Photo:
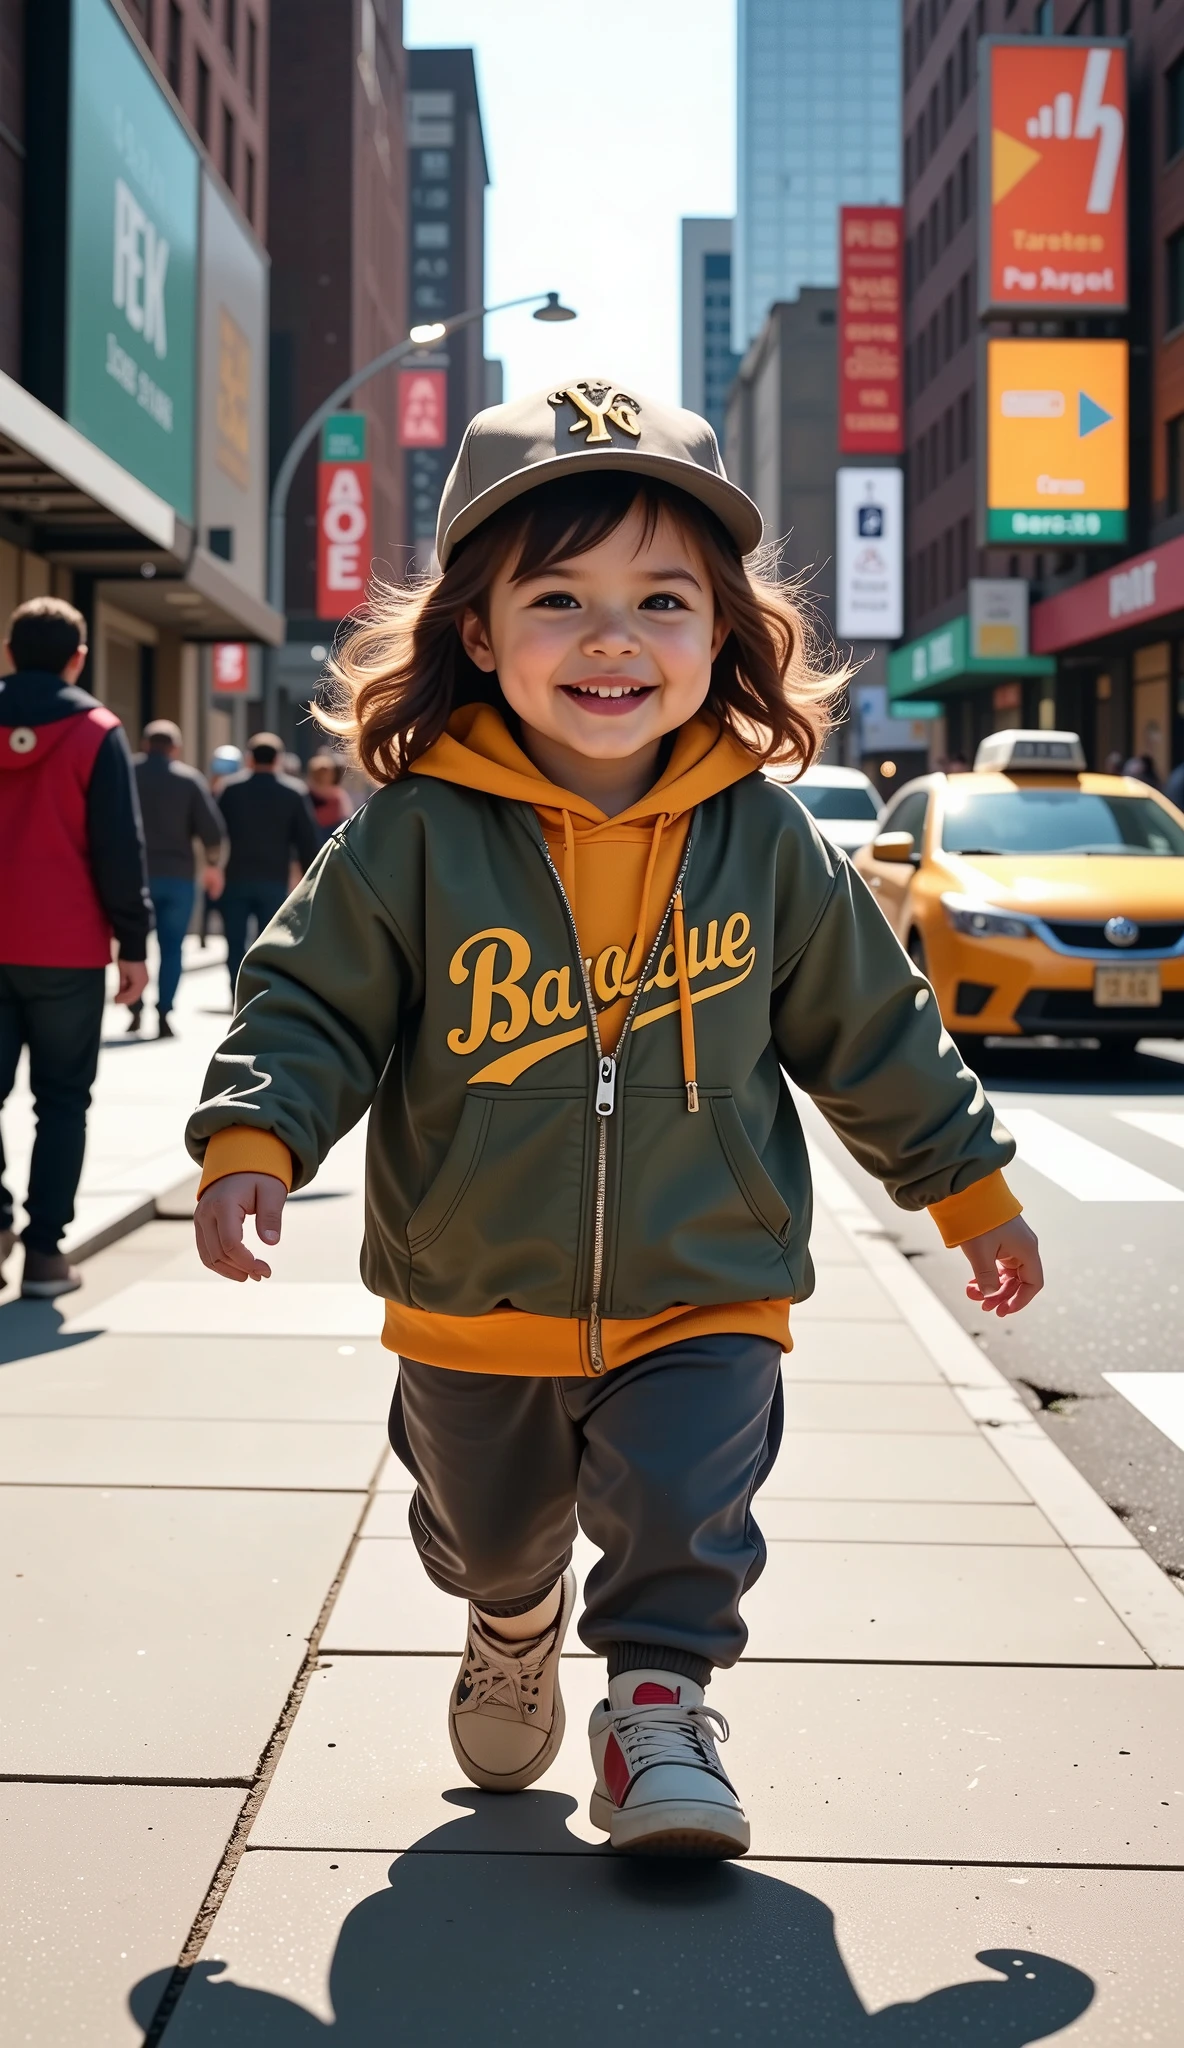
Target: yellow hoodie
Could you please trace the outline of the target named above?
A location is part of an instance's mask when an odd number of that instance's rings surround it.
[[[637,982],[674,892],[694,810],[708,798],[755,772],[752,755],[708,713],[701,712],[678,731],[664,772],[641,800],[611,819],[591,801],[548,781],[515,742],[496,709],[476,704],[453,714],[448,731],[416,762],[414,772],[534,807],[568,899],[597,1007],[598,1030],[605,1052],[614,1052]],[[448,1316],[388,1301],[383,1342],[403,1355],[444,1367],[531,1376],[579,1376],[585,1371],[586,1327],[579,1319],[539,1316],[506,1307],[480,1317]],[[749,1333],[789,1344],[789,1299],[783,1298],[699,1307],[677,1306],[637,1320],[605,1318],[600,1339],[607,1369],[628,1363],[661,1345],[714,1332]],[[688,958],[680,897],[675,895],[671,937],[654,969],[654,983],[672,989],[670,1004],[644,1018],[679,1011],[688,1106],[697,1106],[692,981],[700,963]],[[288,1149],[269,1133],[233,1126],[214,1135],[208,1144],[201,1187],[232,1171],[262,1171],[292,1182]],[[1000,1173],[932,1208],[946,1241],[958,1243],[1020,1210]],[[556,1019],[571,1016],[573,1040],[587,1035],[581,991],[572,989],[563,969],[552,992]]]

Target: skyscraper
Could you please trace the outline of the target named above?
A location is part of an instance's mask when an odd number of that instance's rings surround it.
[[[728,217],[682,219],[682,405],[706,417],[723,445],[727,395],[740,361],[731,348],[732,222]]]
[[[837,211],[843,204],[898,204],[900,200],[901,64],[900,0],[738,0],[738,205],[733,247],[732,347],[742,355],[774,301],[794,299],[803,285],[834,286],[838,279]]]

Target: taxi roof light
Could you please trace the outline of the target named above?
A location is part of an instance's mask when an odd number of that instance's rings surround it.
[[[974,772],[1077,772],[1085,770],[1086,762],[1081,740],[1076,732],[1029,729],[1005,729],[989,735],[980,742],[974,760]]]

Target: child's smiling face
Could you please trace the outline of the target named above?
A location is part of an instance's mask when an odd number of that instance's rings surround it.
[[[566,755],[589,763],[650,765],[662,738],[690,719],[708,696],[712,664],[729,630],[718,614],[713,586],[699,551],[677,521],[662,513],[648,536],[640,507],[634,507],[619,526],[595,547],[538,574],[514,581],[512,558],[497,574],[489,591],[488,626],[472,611],[465,615],[461,634],[468,654],[482,670],[496,672],[503,695],[521,720],[528,748],[551,775],[563,774]]]

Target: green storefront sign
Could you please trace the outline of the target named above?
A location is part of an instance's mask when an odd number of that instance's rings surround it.
[[[198,154],[106,0],[73,0],[66,272],[67,296],[66,416],[72,425],[171,505],[188,523],[193,520],[199,191]]]
[[[331,414],[321,427],[321,459],[326,461],[359,462],[366,460],[366,414],[359,412]]]
[[[911,700],[930,697],[938,693],[952,694],[1003,679],[1054,674],[1056,663],[1051,658],[1036,656],[984,657],[971,654],[968,615],[962,615],[895,651],[888,658],[888,693],[890,706],[900,706],[899,715],[910,716]]]

